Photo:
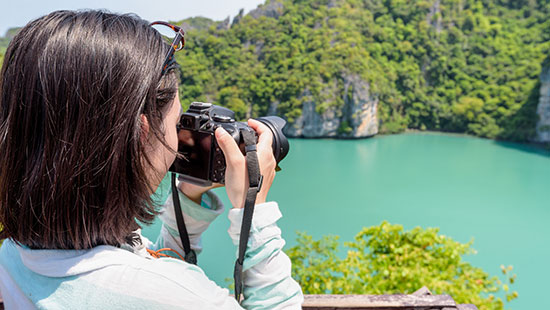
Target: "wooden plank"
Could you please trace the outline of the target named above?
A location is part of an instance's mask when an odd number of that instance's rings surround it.
[[[420,308],[436,307],[441,309],[445,307],[456,308],[456,304],[450,296],[446,295],[423,295],[419,296],[411,295],[398,294],[394,295],[305,295],[304,308],[353,308],[370,309],[383,308],[387,309]]]
[[[396,309],[416,309],[467,310],[477,310],[476,306],[470,304],[456,305],[453,299],[447,295],[423,295],[419,296],[411,295],[305,295],[305,300],[303,305],[303,309],[321,309],[325,310],[332,309],[336,310],[355,309],[383,309],[387,310]],[[2,297],[0,294],[0,310],[4,309]]]

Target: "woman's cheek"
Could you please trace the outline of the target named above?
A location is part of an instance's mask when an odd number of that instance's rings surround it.
[[[177,152],[178,148],[178,141],[177,130],[175,129],[170,132],[170,133],[166,140],[167,144],[169,145],[171,149],[167,151],[166,155],[168,165],[170,166],[176,158],[176,154],[173,152]]]

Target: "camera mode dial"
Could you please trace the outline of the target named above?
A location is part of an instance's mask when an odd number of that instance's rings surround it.
[[[222,123],[230,123],[235,121],[235,120],[228,116],[224,115],[214,115],[212,118],[214,121]]]

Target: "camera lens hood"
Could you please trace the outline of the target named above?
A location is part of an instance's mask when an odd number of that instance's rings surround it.
[[[270,129],[273,134],[273,138],[272,147],[274,156],[277,163],[278,163],[288,154],[289,148],[289,144],[288,140],[284,134],[283,134],[282,130],[286,124],[285,120],[277,116],[267,116],[255,119],[266,125]]]

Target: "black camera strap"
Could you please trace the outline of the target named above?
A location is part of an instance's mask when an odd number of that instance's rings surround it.
[[[249,188],[247,192],[244,208],[239,242],[238,257],[235,264],[234,273],[235,295],[236,300],[239,301],[243,290],[243,284],[242,280],[243,272],[243,266],[249,237],[256,198],[257,194],[261,188],[263,178],[261,174],[257,154],[256,142],[257,142],[256,136],[254,131],[246,130],[242,129],[241,135],[245,143],[246,160],[249,180]],[[179,200],[175,174],[173,172],[172,177],[172,189],[173,201],[178,229],[185,253],[185,261],[196,265],[197,261],[196,253],[191,249],[190,244],[189,236],[185,226]]]
[[[185,253],[184,258],[186,262],[197,265],[197,257],[195,251],[191,249],[189,236],[184,221],[180,203],[179,199],[178,190],[176,184],[176,174],[172,173],[171,179],[172,187],[172,196],[177,225],[180,236]]]
[[[263,178],[261,174],[257,155],[256,142],[256,136],[254,131],[245,130],[241,130],[241,135],[245,143],[246,160],[249,180],[249,188],[247,192],[244,208],[239,242],[238,255],[235,265],[234,273],[235,293],[236,300],[239,301],[243,290],[243,265],[252,222],[253,213],[257,194],[261,188]]]

